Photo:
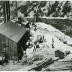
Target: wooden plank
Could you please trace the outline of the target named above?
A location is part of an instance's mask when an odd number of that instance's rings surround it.
[[[42,71],[41,70],[42,68],[53,63],[54,61],[50,58],[51,59],[46,59],[46,60],[40,63],[35,67],[30,70]]]

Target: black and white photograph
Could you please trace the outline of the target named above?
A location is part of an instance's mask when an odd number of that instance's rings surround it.
[[[30,0],[26,1],[22,0],[10,1],[12,0],[3,1],[1,0],[0,3],[0,71],[37,71],[60,72],[71,72],[72,70],[72,1],[54,1],[50,0],[42,1],[36,1]]]

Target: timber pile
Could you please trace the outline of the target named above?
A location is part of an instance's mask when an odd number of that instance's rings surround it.
[[[54,61],[53,62],[52,58],[48,59],[46,59],[40,63],[38,64],[37,65],[37,66],[28,71],[34,70],[39,71],[41,71],[42,68],[47,66],[53,63]]]
[[[56,71],[67,70],[71,70],[71,68],[72,66],[70,61],[62,62],[64,61],[57,61],[55,62],[49,66],[45,68],[42,69],[42,71]]]

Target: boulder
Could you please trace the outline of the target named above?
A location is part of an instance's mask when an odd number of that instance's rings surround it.
[[[64,57],[64,53],[62,51],[58,50],[56,50],[55,53],[55,57],[60,57],[58,58],[63,59]]]

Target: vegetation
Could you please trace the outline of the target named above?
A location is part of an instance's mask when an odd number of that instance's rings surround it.
[[[28,1],[27,1],[25,5],[22,5],[17,8],[17,10],[21,10],[19,11],[24,14],[25,17],[29,16],[29,15],[31,12],[35,14],[32,16],[36,16],[34,15],[39,16],[44,16],[44,15],[48,17],[48,16],[59,17],[64,17],[64,16],[68,14],[66,13],[70,13],[72,8],[71,7],[71,3],[69,1],[63,2],[56,1],[53,3],[45,1],[30,1],[32,2]],[[46,11],[47,10],[47,12],[43,12]]]
[[[68,1],[64,4],[63,8],[62,13],[63,11],[63,16],[67,14],[67,13],[71,11],[71,7],[69,1]]]
[[[72,6],[71,8],[71,3],[68,1],[64,2],[54,1],[55,2],[47,1],[23,1],[25,2],[20,1],[16,2],[18,1],[9,1],[11,2],[7,1],[3,1],[5,2],[1,1],[0,4],[0,17],[4,16],[5,19],[3,20],[6,21],[6,13],[7,15],[7,21],[12,17],[16,17],[20,15],[21,14],[23,15],[21,16],[27,17],[28,16],[32,16],[30,15],[38,17],[40,16],[43,17],[41,16],[52,17],[60,17],[69,16],[67,17],[71,16]],[[8,9],[5,9],[5,5],[6,7]]]

